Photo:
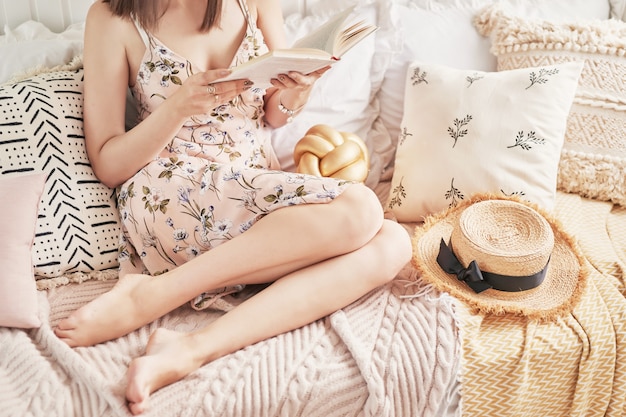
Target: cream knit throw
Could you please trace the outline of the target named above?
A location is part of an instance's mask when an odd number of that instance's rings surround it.
[[[392,417],[422,416],[460,416],[457,378],[460,356],[457,329],[449,297],[422,291],[418,297],[403,299],[401,294],[415,294],[415,285],[407,287],[398,281],[364,297],[348,307],[310,325],[251,346],[205,366],[181,381],[158,391],[153,395],[150,416],[261,417],[265,416],[312,417],[353,416]],[[51,327],[73,310],[111,287],[115,281],[93,281],[57,287],[39,294],[43,326],[37,330],[28,331],[0,328],[0,415],[44,417],[112,417],[129,415],[124,400],[126,369],[131,358],[140,355],[151,332],[159,326],[186,332],[204,325],[223,313],[216,311],[196,312],[185,306],[127,336],[95,347],[71,349],[55,338]]]

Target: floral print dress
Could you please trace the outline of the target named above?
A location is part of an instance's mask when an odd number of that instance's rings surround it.
[[[120,277],[132,271],[156,275],[166,272],[246,231],[258,220],[274,210],[291,205],[329,202],[342,192],[347,183],[334,179],[316,177],[280,171],[270,140],[270,133],[263,123],[264,90],[253,87],[230,102],[215,108],[208,114],[194,116],[188,120],[159,156],[118,188],[118,203],[122,224],[119,253]],[[138,26],[147,48],[132,93],[138,105],[140,120],[146,117],[182,84],[197,68]],[[267,51],[262,35],[251,18],[244,0],[239,0],[242,10],[248,22],[246,35],[233,60],[232,67]],[[214,290],[199,295],[191,304],[198,309],[209,307],[218,297],[244,288],[239,286]],[[247,254],[240,254],[244,262]]]

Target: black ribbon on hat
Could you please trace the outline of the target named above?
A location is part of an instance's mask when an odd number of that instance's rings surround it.
[[[437,262],[445,272],[456,275],[459,280],[465,282],[474,292],[479,293],[488,289],[492,288],[503,291],[512,292],[522,291],[534,288],[540,285],[544,280],[548,267],[548,265],[538,272],[532,275],[526,276],[511,276],[481,271],[478,266],[475,260],[471,261],[467,268],[463,267],[454,253],[451,247],[447,246],[442,237],[440,244],[440,249],[437,258]]]

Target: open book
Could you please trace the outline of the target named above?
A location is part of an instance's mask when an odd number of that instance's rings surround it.
[[[218,81],[223,81],[248,78],[253,81],[256,87],[266,88],[271,87],[270,78],[277,78],[278,74],[296,71],[307,74],[337,62],[346,52],[378,28],[363,21],[359,21],[345,28],[345,23],[355,7],[352,6],[332,18],[310,34],[296,41],[291,48],[272,50],[265,54],[232,68],[232,74]]]

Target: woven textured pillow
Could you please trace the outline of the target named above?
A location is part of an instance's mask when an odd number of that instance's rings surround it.
[[[567,123],[566,135],[559,165],[557,188],[563,191],[580,194],[585,197],[626,205],[626,23],[619,20],[591,20],[583,22],[559,23],[542,20],[526,20],[505,15],[499,7],[488,7],[477,16],[476,24],[481,33],[492,36],[492,51],[497,57],[498,70],[503,70],[548,65],[573,61],[583,61],[584,65]]]
[[[92,171],[85,149],[82,115],[82,102],[83,70],[74,71],[58,71],[39,74],[18,82],[0,86],[0,174],[4,177],[41,172],[46,173],[46,181],[39,207],[33,249],[33,264],[38,286],[46,285],[44,280],[75,272],[88,273],[92,271],[100,271],[117,266],[117,250],[120,225],[118,213],[115,204],[114,191],[99,182]]]

